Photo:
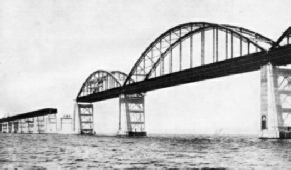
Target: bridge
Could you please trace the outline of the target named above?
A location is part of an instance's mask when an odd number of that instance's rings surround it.
[[[15,114],[15,115],[0,119],[0,132],[7,133],[56,133],[57,131],[57,124],[56,120],[57,109],[51,108],[46,108],[42,109],[25,113]]]
[[[179,85],[189,83],[197,82],[231,75],[261,70],[261,113],[260,138],[291,138],[291,128],[284,121],[284,115],[291,113],[291,106],[286,106],[286,100],[291,94],[291,69],[285,66],[291,63],[291,46],[289,41],[291,33],[291,26],[275,41],[261,34],[245,28],[231,25],[220,24],[201,22],[194,22],[179,25],[164,32],[151,43],[140,56],[128,74],[118,71],[111,72],[103,70],[99,70],[91,74],[84,82],[76,98],[79,110],[80,129],[81,133],[89,133],[93,132],[93,107],[92,103],[109,99],[119,97],[119,130],[124,131],[127,136],[145,136],[145,111],[144,98],[146,92]],[[123,114],[125,117],[125,129],[121,128]]]
[[[261,89],[260,138],[291,138],[291,128],[286,122],[286,118],[291,112],[291,104],[288,105],[287,100],[291,94],[291,70],[287,67],[291,62],[291,44],[290,46],[291,26],[275,41],[261,34],[246,28],[231,25],[200,22],[192,22],[179,25],[166,31],[156,38],[140,55],[128,74],[120,71],[114,71],[98,70],[89,75],[83,84],[76,98],[79,129],[80,134],[92,134],[94,125],[93,103],[113,98],[119,98],[119,135],[138,136],[146,136],[145,123],[145,94],[150,91],[216,78],[254,71],[261,71]],[[0,121],[2,129],[7,128],[6,124],[15,120],[5,120]]]

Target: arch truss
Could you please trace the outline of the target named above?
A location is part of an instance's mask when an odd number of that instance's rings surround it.
[[[125,85],[131,84],[133,82],[137,82],[152,78],[161,76],[175,72],[221,61],[257,52],[266,51],[274,44],[274,41],[262,35],[247,29],[240,27],[201,22],[196,22],[194,23],[188,23],[180,25],[170,29],[162,34],[151,43],[142,54],[131,70],[124,84]]]
[[[276,42],[275,44],[274,42],[273,48],[274,48],[285,45],[289,45],[290,43],[291,31],[291,27],[289,27],[278,39]]]
[[[119,71],[113,71],[109,72],[104,70],[99,70],[94,72],[86,79],[86,80],[83,84],[78,94],[77,98],[80,97],[86,96],[91,94],[96,93],[102,92],[107,90],[117,88],[122,86],[122,85],[125,81],[127,77],[128,76],[124,73]]]

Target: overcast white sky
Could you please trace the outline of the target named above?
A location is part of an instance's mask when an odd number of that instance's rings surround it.
[[[58,108],[59,114],[73,114],[73,101],[87,76],[98,69],[111,70],[119,70],[128,73],[145,48],[158,36],[170,28],[183,23],[201,21],[242,26],[260,33],[275,41],[290,24],[291,12],[291,1],[285,0],[272,1],[268,0],[242,0],[238,1],[224,0],[166,0],[162,1],[150,0],[85,0],[0,0],[0,118],[7,114],[20,113],[48,107]],[[260,85],[259,72],[249,73],[180,86],[148,93],[146,97],[146,128],[149,133],[212,133],[219,129],[223,129],[225,133],[257,133],[259,128],[260,101],[259,96]],[[112,133],[117,130],[118,106],[118,99],[95,103],[96,131],[102,133]]]

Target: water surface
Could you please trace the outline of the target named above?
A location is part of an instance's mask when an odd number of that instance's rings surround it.
[[[145,138],[126,138],[94,136],[74,135],[44,134],[10,134],[0,133],[0,168],[33,168],[37,169],[46,168],[52,169],[53,168],[69,169],[76,168],[172,168],[284,168],[291,167],[291,140],[262,140],[257,138],[257,136],[243,136],[194,135],[151,135]]]

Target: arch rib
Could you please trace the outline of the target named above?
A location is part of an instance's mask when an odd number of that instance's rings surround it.
[[[262,41],[267,43],[272,46],[275,42],[269,38],[264,36],[263,35],[258,33],[242,27],[233,26],[231,25],[224,24],[220,25],[231,29],[235,29],[237,33],[238,32],[241,30],[243,34],[244,33],[247,34],[259,40],[263,40]]]
[[[125,82],[124,81],[124,85],[128,84],[133,75],[137,70],[142,61],[146,62],[145,61],[147,56],[156,45],[163,40],[167,41],[166,40],[165,38],[169,35],[170,35],[176,31],[184,29],[190,32],[192,31],[195,26],[196,28],[197,29],[212,26],[223,27],[228,30],[235,33],[237,36],[242,37],[256,46],[261,49],[263,48],[256,43],[252,41],[248,38],[244,36],[240,33],[234,30],[235,29],[240,29],[245,33],[251,36],[253,36],[257,37],[260,42],[264,42],[270,45],[271,43],[272,45],[273,41],[266,37],[262,36],[262,35],[249,30],[244,28],[228,25],[220,25],[211,23],[201,22],[190,22],[192,23],[187,23],[179,25],[168,30],[162,34],[151,43],[145,50],[137,61],[134,66],[131,70]],[[142,68],[146,75],[148,72],[146,74],[145,68]],[[174,43],[173,44],[178,41],[175,41],[171,42],[167,42],[170,43]],[[181,37],[177,38],[180,39]]]
[[[288,38],[290,36],[291,32],[291,27],[289,27],[278,39],[274,44],[272,47],[273,48],[279,47],[281,42],[283,41],[283,39],[287,37]]]
[[[208,29],[216,28],[220,28],[220,29],[222,32],[224,28],[226,30],[224,31],[229,31],[238,36],[238,38],[241,37],[248,42],[252,44],[263,51],[267,51],[262,47],[261,47],[257,44],[248,38],[243,36],[238,33],[237,32],[225,27],[221,26],[217,25],[219,26],[212,26],[200,28],[194,31],[192,31],[188,33],[182,37],[180,38],[167,49],[155,63],[149,72],[146,76],[145,79],[149,79],[149,78],[154,70],[155,72],[155,70],[160,63],[166,56],[169,52],[169,51],[175,47],[180,43],[186,39],[190,37],[190,36],[200,32],[205,31]]]
[[[86,85],[92,77],[98,73],[102,73],[102,72],[106,74],[112,78],[114,79],[112,80],[116,80],[115,81],[119,86],[123,86],[122,85],[118,79],[110,72],[103,70],[98,70],[94,72],[89,75],[89,76],[82,85],[82,86],[77,96],[77,98],[80,97],[82,96],[80,96],[83,91],[83,90],[86,86]],[[119,72],[120,73],[126,75],[125,73]],[[117,72],[119,71],[114,71]]]

